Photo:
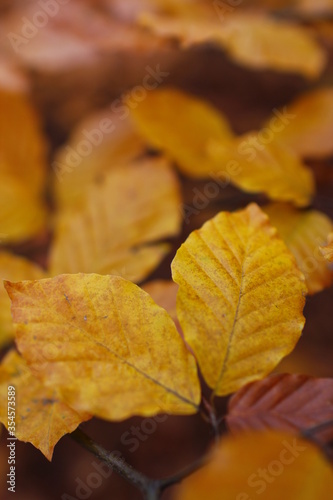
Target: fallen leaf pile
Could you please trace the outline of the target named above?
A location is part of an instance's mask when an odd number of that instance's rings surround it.
[[[333,213],[331,200],[333,144],[332,1],[207,2],[202,0],[115,0],[48,2],[15,0],[0,7],[0,157],[0,423],[9,430],[8,387],[15,387],[16,439],[33,445],[51,462],[57,442],[84,422],[101,419],[115,426],[132,417],[152,418],[162,413],[194,421],[202,416],[214,429],[217,443],[209,442],[206,464],[173,491],[176,500],[222,499],[250,500],[258,495],[264,499],[326,500],[333,487],[331,463],[333,432],[333,378],[307,373],[279,373],[279,363],[298,348],[306,320],[317,321],[318,336],[326,319],[319,308],[333,290]],[[124,433],[116,439],[124,444]]]

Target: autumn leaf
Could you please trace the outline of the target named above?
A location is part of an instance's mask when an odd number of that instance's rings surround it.
[[[164,88],[149,92],[144,101],[140,102],[131,112],[133,118],[139,130],[147,140],[149,144],[155,148],[164,152],[170,159],[175,161],[182,172],[193,177],[207,177],[212,168],[211,161],[207,154],[207,149],[211,140],[219,141],[223,144],[227,143],[234,137],[226,118],[209,104],[202,100],[175,89],[169,88]]]
[[[333,487],[333,474],[330,466],[319,451],[312,443],[285,433],[269,432],[250,432],[224,438],[211,454],[210,462],[202,469],[186,479],[178,489],[175,500],[201,500],[206,497],[209,490],[209,500],[221,500],[221,498],[243,500],[249,500],[259,495],[262,500],[281,500],[281,498],[303,500],[313,499],[320,500],[327,500],[328,493]]]
[[[100,179],[111,170],[132,161],[138,157],[142,156],[146,148],[144,142],[134,128],[129,119],[121,119],[118,115],[106,109],[91,115],[80,122],[75,128],[68,143],[59,149],[52,164],[54,172],[54,191],[56,201],[61,209],[66,208],[73,209],[82,206],[86,193],[89,189],[89,186]]]
[[[323,246],[320,246],[320,250],[325,259],[330,262],[333,262],[333,232],[328,235],[328,241],[327,245]]]
[[[3,81],[0,90],[0,173],[1,177],[0,194],[0,233],[5,234],[7,243],[16,243],[33,237],[45,226],[47,213],[45,204],[42,198],[42,193],[46,177],[46,162],[45,158],[46,152],[45,141],[42,135],[39,122],[36,114],[29,102],[25,89],[9,91]]]
[[[29,98],[25,92],[11,92],[5,88],[0,88],[0,171],[1,175],[9,175],[15,178],[19,178],[31,193],[40,193],[43,189],[46,177],[46,143],[41,131],[41,127],[36,113],[29,101]]]
[[[43,270],[33,263],[24,258],[2,251],[0,254],[0,279],[1,283],[0,288],[0,348],[14,338],[14,331],[12,318],[10,308],[10,301],[2,283],[3,279],[14,281],[29,279],[42,279],[45,275]]]
[[[207,178],[212,174],[221,177],[224,182],[230,182],[243,190],[256,193],[263,192],[274,200],[293,202],[296,206],[305,206],[309,204],[314,193],[314,179],[311,171],[290,148],[273,136],[272,140],[261,143],[260,139],[262,131],[252,132],[237,137],[233,135],[226,119],[222,114],[203,101],[189,96],[182,92],[170,89],[161,89],[149,93],[146,99],[132,110],[132,116],[139,129],[151,145],[165,152],[167,156],[175,161],[183,173],[191,177],[200,177]]]
[[[279,124],[275,125],[276,136],[299,155],[305,157],[321,157],[330,156],[333,152],[332,138],[333,132],[333,87],[323,87],[318,89],[304,94],[299,97],[289,105],[280,110],[276,110],[266,123],[263,128],[270,127],[272,123],[272,120],[276,119],[278,112],[282,116],[286,114],[290,117],[284,128]],[[276,130],[278,126],[281,130]]]
[[[133,415],[150,416],[160,412],[165,413],[190,414],[197,412],[200,399],[200,387],[194,358],[187,350],[172,320],[165,310],[155,304],[148,294],[132,283],[119,277],[80,274],[76,275],[62,275],[52,279],[14,283],[6,282],[6,288],[12,301],[12,312],[17,331],[17,346],[34,374],[38,373],[48,387],[58,390],[64,400],[73,409],[111,420],[121,420]]]
[[[229,402],[226,421],[232,431],[251,429],[261,430],[267,428],[299,432],[333,419],[333,379],[326,378],[315,378],[304,375],[292,374],[277,374],[247,385],[234,394]],[[333,439],[333,428],[321,435],[328,441]],[[319,437],[319,433],[315,436]]]
[[[15,411],[15,435],[19,440],[31,443],[43,453],[48,460],[52,459],[54,445],[66,434],[75,430],[80,423],[91,418],[87,413],[78,413],[59,400],[56,390],[44,386],[31,372],[25,362],[14,349],[8,353],[0,365],[0,420],[8,429],[8,422],[13,422],[8,418],[7,409],[10,405],[8,393],[9,387],[15,387],[15,403],[12,407]]]
[[[55,236],[51,249],[50,264],[50,275],[81,272],[96,272],[100,274],[117,274],[136,282],[141,281],[156,267],[168,251],[168,245],[161,243],[161,239],[176,235],[180,229],[181,222],[180,199],[177,180],[167,162],[159,159],[151,159],[114,169],[98,183],[92,185],[86,195],[83,206],[77,210],[60,212],[56,221]]]
[[[260,138],[260,131],[248,133],[238,137],[226,146],[212,141],[208,152],[211,158],[211,170],[217,176],[229,181],[240,189],[252,193],[264,193],[273,200],[291,202],[297,206],[301,207],[309,205],[315,191],[314,178],[312,172],[291,149],[275,138],[269,142],[261,143]]]
[[[267,16],[256,13],[233,12],[230,16],[223,15],[223,5],[220,12],[223,16],[223,23],[219,18],[219,6],[217,2],[216,6],[217,14],[213,20],[209,17],[194,18],[187,16],[168,16],[146,12],[139,17],[139,23],[160,37],[177,40],[185,47],[209,42],[226,51],[229,56],[236,62],[249,68],[260,69],[270,68],[277,71],[292,72],[297,72],[309,78],[313,78],[319,75],[322,71],[326,61],[325,53],[309,32],[303,27],[286,22],[275,20]]]
[[[269,222],[267,216],[253,203],[245,209],[234,213],[222,212],[192,233],[178,251],[172,265],[173,280],[180,285],[177,300],[177,313],[186,341],[194,351],[204,378],[215,394],[221,396],[234,392],[247,383],[265,376],[293,349],[300,336],[304,323],[303,311],[306,289],[303,276],[297,268],[294,258]]]
[[[0,195],[0,233],[4,235],[7,243],[16,243],[33,237],[45,227],[46,223],[47,212],[45,204],[41,199],[28,189],[26,184],[19,177],[15,177],[7,174],[1,174]],[[0,163],[0,173],[1,171],[1,161]]]
[[[333,274],[324,258],[320,253],[319,248],[326,240],[328,235],[333,229],[333,223],[326,215],[316,210],[300,211],[289,205],[280,203],[266,206],[264,210],[269,217],[271,222],[277,229],[290,251],[294,254],[299,268],[305,276],[309,293],[312,294],[316,293],[331,285],[333,278]]]

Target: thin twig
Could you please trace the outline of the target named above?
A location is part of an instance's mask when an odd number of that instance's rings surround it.
[[[218,443],[220,434],[219,429],[219,425],[220,421],[218,420],[216,416],[216,412],[215,408],[213,404],[213,398],[209,403],[204,397],[202,401],[204,406],[208,413],[208,420],[212,427],[214,434],[215,442]]]
[[[149,487],[151,480],[134,469],[121,458],[106,450],[101,446],[95,442],[79,428],[70,434],[72,438],[83,447],[109,466],[128,482],[135,486],[145,493],[152,488]],[[147,499],[153,500],[154,497],[146,497]]]
[[[70,436],[85,449],[96,456],[100,460],[105,463],[128,482],[139,489],[143,494],[145,500],[159,500],[163,491],[169,487],[179,482],[205,465],[207,459],[206,455],[181,471],[169,477],[162,479],[152,479],[142,474],[133,468],[121,458],[103,448],[103,447],[95,442],[80,429],[78,427]]]

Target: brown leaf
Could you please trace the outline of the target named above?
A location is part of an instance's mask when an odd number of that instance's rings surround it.
[[[230,398],[228,409],[227,422],[232,431],[238,431],[248,429],[255,429],[259,430],[270,428],[285,431],[293,431],[298,433],[303,430],[333,419],[333,379],[326,378],[315,378],[304,375],[292,374],[277,374],[247,385],[242,388]],[[333,426],[320,435],[328,441],[333,439]]]

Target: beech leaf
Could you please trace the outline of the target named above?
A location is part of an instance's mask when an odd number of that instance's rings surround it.
[[[0,233],[6,236],[6,242],[15,243],[32,238],[44,228],[46,224],[47,211],[44,202],[33,192],[28,187],[19,177],[15,177],[7,174],[1,174],[0,195]],[[0,160],[0,174],[2,169]]]
[[[25,362],[17,352],[11,350],[3,360],[0,366],[0,420],[7,428],[8,422],[7,408],[11,405],[8,401],[8,387],[15,387],[15,404],[10,407],[15,409],[15,435],[19,440],[32,443],[37,448],[51,461],[54,447],[62,436],[75,430],[81,422],[89,419],[90,415],[86,413],[78,413],[60,400],[56,390],[52,388],[45,387],[41,381],[33,375]]]
[[[144,154],[146,147],[140,135],[134,128],[129,118],[124,119],[107,109],[91,115],[80,122],[75,128],[71,135],[69,142],[58,150],[52,165],[55,173],[54,186],[55,198],[61,209],[81,206],[90,185],[100,179],[111,170],[125,164],[129,163]],[[90,149],[84,149],[88,139],[91,144]]]
[[[236,436],[229,436],[223,439],[211,454],[211,459],[205,467],[183,481],[176,494],[176,500],[201,500],[206,497],[209,490],[209,500],[233,499],[238,500],[250,500],[258,496],[263,500],[279,500],[283,498],[297,500],[327,500],[329,491],[333,490],[333,473],[331,467],[314,444],[286,433],[267,431],[262,433],[256,432],[242,433]]]
[[[320,246],[320,250],[325,259],[330,262],[333,262],[333,232],[328,235],[328,240],[327,245],[323,246]]]
[[[277,374],[247,385],[231,397],[228,407],[227,423],[233,432],[248,429],[255,429],[259,430],[270,428],[286,431],[294,431],[298,433],[306,429],[333,419],[333,379],[326,378],[314,378],[306,375],[290,374]],[[333,427],[322,434],[328,442],[333,437]],[[321,434],[317,433],[316,438]]]
[[[14,338],[14,330],[10,307],[10,301],[7,293],[3,285],[3,279],[14,281],[29,279],[40,279],[46,276],[43,270],[35,264],[21,257],[2,251],[0,254],[0,317],[0,348],[9,341]]]
[[[251,204],[245,209],[234,213],[222,212],[192,233],[178,251],[172,265],[173,280],[180,285],[177,298],[177,313],[186,341],[192,348],[206,382],[213,389],[214,394],[222,396],[233,392],[249,382],[264,377],[293,349],[301,334],[304,323],[303,311],[306,291],[303,276],[298,269],[294,258],[269,222],[267,217],[256,204]]]
[[[165,310],[155,304],[148,294],[132,283],[119,277],[79,274],[75,275],[61,275],[51,279],[13,283],[6,282],[6,288],[12,301],[12,313],[16,325],[17,345],[32,371],[40,374],[46,386],[58,390],[69,406],[79,412],[88,412],[95,416],[111,420],[121,420],[134,415],[150,416],[159,413],[191,414],[197,412],[200,399],[200,388],[195,360],[186,348],[172,320]]]
[[[187,175],[194,177],[207,177],[212,168],[211,161],[207,154],[210,141],[215,140],[226,144],[234,137],[226,118],[209,104],[198,98],[172,88],[164,88],[149,92],[144,101],[140,102],[131,112],[138,129],[152,146],[164,152],[171,159],[175,161],[182,172]]]
[[[299,268],[303,273],[306,279],[306,284],[310,294],[316,293],[331,285],[333,278],[333,274],[328,264],[320,253],[318,247],[324,244],[328,235],[333,229],[333,224],[329,217],[317,210],[300,211],[289,205],[280,203],[276,203],[263,207],[269,217],[271,222],[277,229],[290,251],[294,254]]]
[[[225,179],[230,178],[230,182],[242,190],[252,193],[264,193],[273,200],[291,202],[297,206],[301,207],[309,205],[316,189],[312,172],[292,150],[279,140],[275,139],[266,144],[260,143],[260,131],[253,131],[238,137],[227,145],[211,142],[209,153],[214,164],[215,174]],[[252,145],[257,143],[257,147]]]
[[[139,20],[142,25],[148,28],[155,34],[164,38],[176,39],[185,47],[209,42],[226,51],[234,61],[248,67],[258,69],[270,68],[278,71],[291,72],[298,72],[309,78],[314,78],[322,72],[326,61],[325,53],[307,29],[287,22],[275,20],[265,15],[249,13],[235,12],[228,16],[224,16],[226,5],[215,3],[218,14],[214,16],[213,20],[209,17],[193,18],[186,16],[170,16],[151,13],[146,13],[140,16]],[[219,12],[223,17],[223,23],[218,18]]]
[[[71,211],[61,211],[56,221],[55,234],[50,257],[50,274],[55,275],[64,273],[91,272],[102,274],[117,274],[136,282],[143,280],[159,263],[168,251],[170,246],[159,241],[177,234],[181,226],[180,195],[176,176],[165,160],[153,159],[123,166],[108,173],[100,183],[93,185],[87,193],[81,207]]]
[[[16,179],[19,178],[29,191],[36,194],[41,192],[46,178],[46,142],[41,132],[41,127],[39,120],[35,111],[30,104],[28,95],[24,92],[12,92],[8,90],[0,88],[0,173],[12,176]]]
[[[323,157],[331,155],[333,152],[332,137],[333,133],[333,87],[324,87],[304,94],[280,111],[282,114],[286,109],[290,118],[291,118],[286,126],[276,133],[277,137],[296,152],[299,155],[305,157]],[[270,126],[271,121],[276,116],[276,112],[267,122],[266,126]]]

